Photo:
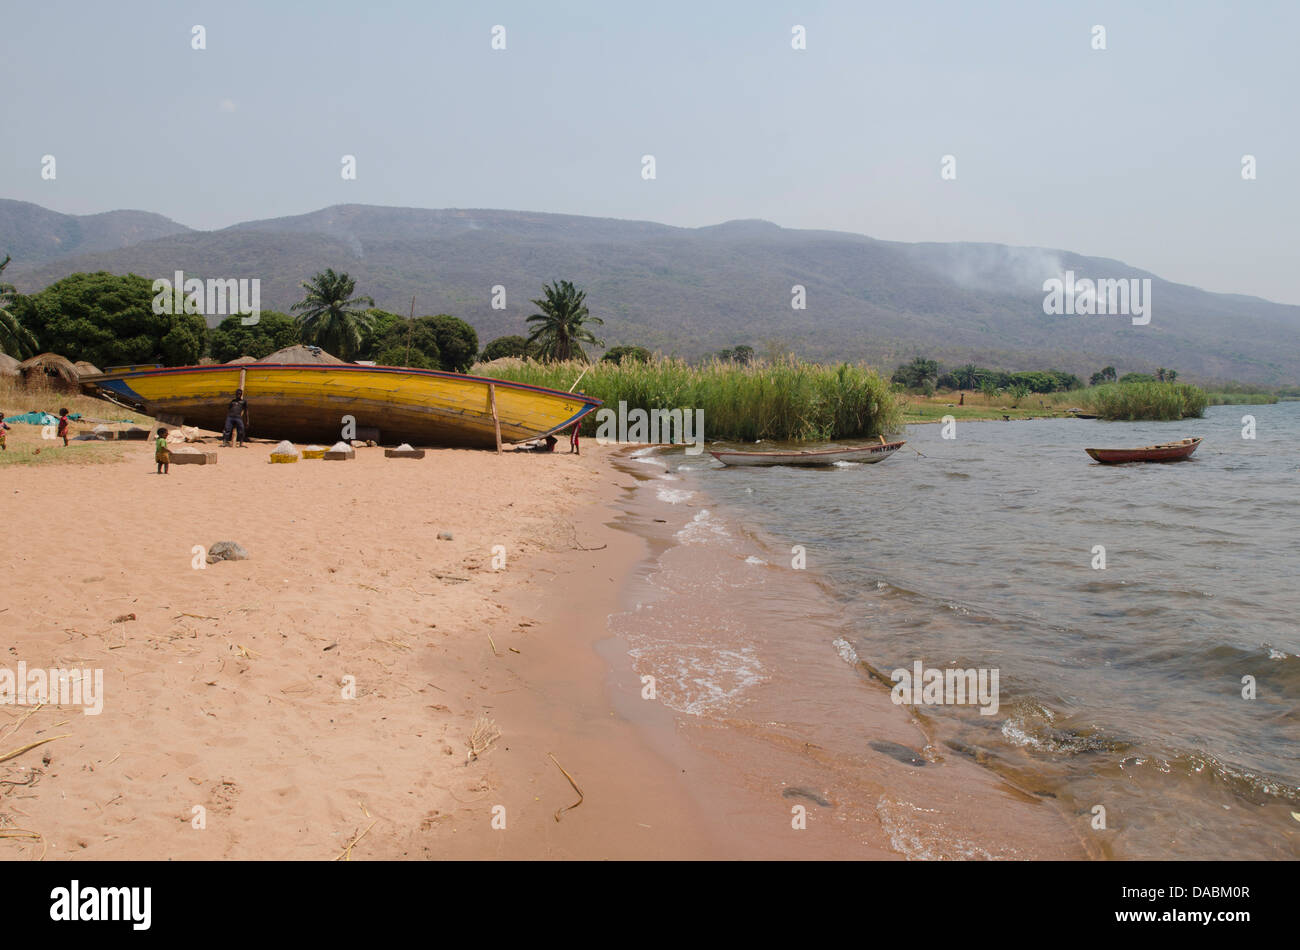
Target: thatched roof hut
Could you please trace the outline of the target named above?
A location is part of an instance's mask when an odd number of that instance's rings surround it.
[[[249,356],[241,356],[229,361],[222,365],[232,365],[252,363],[257,362],[256,358]]]
[[[297,365],[326,364],[334,365],[346,362],[315,346],[293,345],[275,352],[256,362],[267,363],[277,363]]]
[[[0,353],[0,377],[21,377],[19,369],[20,361],[13,357],[4,353]]]
[[[80,376],[101,375],[102,371],[89,362],[83,360],[75,363],[74,366]]]
[[[33,357],[20,363],[18,369],[26,385],[46,385],[54,388],[72,392],[79,392],[79,372],[73,363],[60,355],[51,353],[45,353]]]

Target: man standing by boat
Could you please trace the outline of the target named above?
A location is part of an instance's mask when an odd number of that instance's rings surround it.
[[[237,431],[238,446],[243,448],[246,437],[248,410],[247,400],[244,398],[242,389],[238,389],[229,404],[223,432],[223,446],[229,446],[232,433],[232,429]]]

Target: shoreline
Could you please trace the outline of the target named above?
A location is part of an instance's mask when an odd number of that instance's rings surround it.
[[[106,680],[104,715],[84,718],[76,709],[0,706],[0,750],[71,733],[0,765],[9,793],[0,795],[0,826],[35,831],[40,838],[0,841],[0,860],[53,859],[897,859],[908,836],[931,848],[939,838],[915,821],[929,810],[959,830],[966,856],[1084,856],[1033,797],[951,754],[917,768],[857,747],[862,737],[920,749],[919,723],[861,684],[860,674],[783,620],[772,639],[792,641],[742,715],[690,716],[642,697],[642,679],[625,631],[610,628],[664,569],[706,572],[710,562],[676,536],[699,510],[649,497],[657,480],[627,460],[628,446],[591,446],[583,456],[436,450],[427,462],[384,462],[381,449],[359,450],[353,463],[269,466],[262,447],[221,450],[221,465],[157,476],[139,470],[152,452],[144,445],[121,462],[13,470],[15,492],[4,498],[13,524],[35,496],[76,500],[47,513],[11,574],[11,591],[33,590],[53,576],[60,598],[9,598],[9,664],[103,667]],[[853,728],[819,736],[809,688],[855,709]],[[245,543],[253,559],[192,568],[190,547],[220,539]],[[473,761],[466,756],[467,739],[486,720],[501,734]],[[807,576],[796,579],[801,605],[825,596]],[[715,610],[705,601],[667,597],[689,616]],[[792,831],[792,806],[806,806],[807,830]],[[767,585],[776,601],[792,590],[786,578]],[[809,685],[786,672],[800,666],[817,674]],[[508,556],[503,571],[490,567],[499,545]],[[339,698],[352,676],[356,697]],[[445,527],[454,540],[432,540]]]
[[[829,591],[814,571],[787,571],[778,566],[782,546],[745,526],[739,512],[728,511],[714,524],[715,502],[703,492],[699,479],[663,481],[654,465],[638,465],[642,486],[625,511],[623,527],[650,538],[657,555],[643,562],[630,588],[629,626],[617,636],[624,677],[632,679],[669,659],[694,663],[712,652],[735,655],[748,650],[750,680],[735,691],[736,702],[704,703],[695,716],[677,711],[672,735],[649,729],[647,737],[662,753],[695,765],[688,772],[692,795],[730,834],[729,856],[759,859],[1047,859],[1100,857],[1075,824],[1030,786],[986,768],[940,742],[933,722],[922,711],[894,705],[863,663],[848,664],[837,651],[842,621]],[[627,644],[645,610],[664,613],[638,638],[638,661],[627,658]],[[697,585],[704,577],[735,599],[719,610]],[[805,828],[791,834],[791,804],[806,804]],[[760,625],[728,626],[737,614],[765,617]],[[720,551],[698,542],[720,531],[724,539]],[[665,487],[671,502],[649,497]],[[619,471],[629,466],[626,455],[614,461]],[[658,577],[669,589],[652,590]],[[653,626],[671,632],[656,638]]]

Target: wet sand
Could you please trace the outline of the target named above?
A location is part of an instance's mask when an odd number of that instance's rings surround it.
[[[795,720],[803,692],[792,653],[789,675],[764,685],[763,702],[732,723],[688,716],[641,696],[641,675],[606,619],[625,610],[663,554],[691,558],[689,546],[669,544],[682,516],[643,500],[636,475],[615,467],[613,451],[591,444],[581,456],[437,450],[420,460],[385,460],[381,449],[359,449],[354,461],[268,465],[269,445],[221,450],[217,466],[174,466],[169,476],[153,475],[152,446],[139,444],[119,463],[6,468],[0,513],[10,531],[0,666],[103,669],[104,709],[96,717],[65,707],[0,706],[0,752],[61,736],[0,764],[0,830],[32,832],[40,837],[0,837],[0,858],[361,859],[414,858],[849,858],[902,856],[879,812],[880,798],[943,810],[935,822],[1015,843],[1012,856],[1070,856],[1080,853],[1068,826],[1034,799],[950,755],[939,767],[911,768],[879,754],[844,757],[863,736],[917,745],[906,712],[885,703],[858,716],[844,748],[813,749]],[[220,540],[239,541],[252,557],[195,568],[193,548]],[[501,736],[474,760],[466,754],[470,736],[487,719]],[[791,828],[794,804],[809,812],[807,831]],[[695,617],[735,606],[694,604]]]

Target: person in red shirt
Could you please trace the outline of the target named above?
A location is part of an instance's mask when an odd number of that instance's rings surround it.
[[[65,448],[68,444],[68,437],[69,421],[68,417],[69,411],[67,408],[61,408],[56,435],[56,437],[62,437]]]
[[[580,423],[575,423],[572,429],[570,441],[571,447],[570,454],[580,454],[579,435]]]

